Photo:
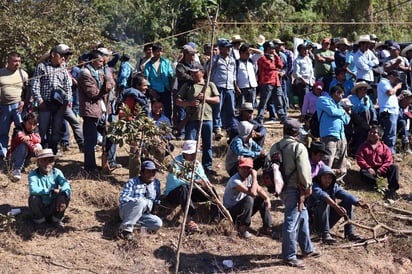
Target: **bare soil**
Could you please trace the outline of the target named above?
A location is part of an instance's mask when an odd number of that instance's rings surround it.
[[[20,182],[14,183],[9,180],[9,174],[0,174],[0,213],[5,214],[12,208],[20,208],[23,212],[15,217],[15,223],[2,223],[0,227],[0,273],[165,273],[174,272],[181,217],[177,216],[177,221],[165,221],[165,227],[155,234],[135,232],[138,241],[134,243],[126,242],[118,236],[119,217],[117,211],[118,197],[122,187],[128,178],[128,169],[124,168],[116,170],[110,175],[102,175],[98,178],[87,178],[80,173],[83,158],[74,144],[56,164],[71,182],[72,188],[72,198],[64,220],[66,227],[62,233],[51,227],[41,233],[34,231],[27,205],[28,194],[27,177],[28,171],[36,167],[33,162],[25,171]],[[280,264],[281,243],[279,239],[256,235],[261,223],[259,214],[254,215],[251,230],[255,235],[251,240],[240,239],[235,232],[224,233],[228,224],[209,225],[203,213],[197,217],[203,232],[185,236],[182,242],[179,273],[294,273],[298,270]],[[339,242],[336,246],[323,245],[313,234],[314,247],[321,252],[322,256],[316,259],[305,259],[306,267],[301,273],[412,273],[412,242],[411,235],[407,236],[387,232],[384,228],[377,229],[377,238],[388,237],[385,241],[358,247],[347,248],[348,243],[343,238],[343,227],[341,222],[332,229]],[[412,222],[408,220],[399,220],[393,217],[400,214],[383,207],[383,198],[360,181],[357,172],[358,168],[354,160],[350,158],[351,169],[345,181],[345,188],[373,205],[373,211],[379,221],[398,230],[412,230]],[[412,187],[410,183],[412,156],[404,156],[398,164],[401,166],[401,199],[394,202],[391,206],[412,211],[411,193]],[[225,141],[214,143],[215,151],[214,166],[219,175],[212,180],[221,196],[228,178],[224,168],[224,159]],[[272,196],[272,212],[275,230],[280,237],[284,208],[279,199]],[[356,207],[355,212],[355,221],[368,226],[376,225],[368,211]],[[266,148],[281,138],[281,127],[279,123],[268,125],[269,133],[266,142]],[[127,168],[128,164],[127,151],[121,147],[118,151],[118,162]],[[357,227],[357,232],[366,239],[374,238],[372,232]],[[223,260],[232,260],[233,268],[225,268]],[[175,141],[177,154],[180,150],[183,142]],[[200,205],[199,213],[207,209],[207,205]],[[166,174],[159,174],[163,185]]]

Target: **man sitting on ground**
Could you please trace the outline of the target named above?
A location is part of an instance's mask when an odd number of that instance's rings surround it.
[[[142,161],[140,176],[129,179],[123,188],[120,197],[119,213],[122,220],[121,228],[123,237],[127,240],[134,240],[133,229],[136,224],[146,228],[149,231],[156,231],[162,227],[162,220],[157,216],[151,213],[153,209],[153,206],[160,203],[160,181],[155,178],[156,172],[156,166],[151,160]]]
[[[46,229],[45,225],[46,219],[51,221],[57,229],[64,229],[63,219],[65,211],[69,203],[71,191],[71,187],[69,182],[60,170],[54,167],[56,157],[53,153],[52,149],[44,149],[37,152],[37,164],[38,168],[30,172],[28,177],[30,197],[29,198],[29,208],[32,214],[36,229]]]
[[[251,223],[252,216],[258,211],[260,212],[263,224],[261,229],[262,233],[271,235],[272,229],[272,219],[270,213],[271,202],[269,197],[262,187],[259,186],[257,180],[257,173],[253,168],[253,158],[240,158],[238,165],[238,172],[230,178],[226,186],[223,197],[223,204],[229,211],[238,229],[239,236],[248,240],[252,235],[247,230]]]
[[[396,198],[397,196],[396,192],[399,188],[399,169],[397,165],[393,164],[393,157],[389,147],[381,141],[383,134],[383,130],[377,126],[373,126],[370,130],[367,139],[359,148],[356,154],[356,159],[360,169],[361,178],[373,187],[377,187],[377,177],[386,177],[388,181],[388,185],[387,198]]]
[[[314,181],[312,188],[312,194],[308,199],[308,207],[309,211],[314,211],[315,223],[318,232],[321,233],[323,243],[330,244],[336,243],[336,239],[333,238],[330,233],[330,228],[334,226],[341,217],[353,219],[353,214],[352,205],[359,206],[363,208],[369,208],[369,205],[362,202],[356,197],[343,190],[336,182],[336,176],[334,172],[330,167],[325,165],[320,170]],[[345,238],[350,241],[357,241],[361,240],[361,236],[354,234],[352,223],[344,225]],[[341,201],[338,205],[336,201],[337,198]]]

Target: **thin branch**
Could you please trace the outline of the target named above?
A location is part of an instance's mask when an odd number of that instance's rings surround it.
[[[399,212],[400,213],[406,214],[408,215],[412,215],[412,212],[407,210],[393,207],[388,205],[384,203],[383,206],[388,209]]]
[[[327,246],[324,248],[331,249],[340,249],[351,248],[355,247],[366,246],[370,244],[373,244],[381,242],[386,242],[388,238],[387,236],[382,237],[384,238],[376,239],[371,239],[357,243],[346,244],[338,245],[333,245]]]

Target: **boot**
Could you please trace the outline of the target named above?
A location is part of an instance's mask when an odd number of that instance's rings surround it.
[[[411,151],[409,143],[405,143],[402,145],[402,149],[403,153],[408,154],[412,154],[412,151]]]

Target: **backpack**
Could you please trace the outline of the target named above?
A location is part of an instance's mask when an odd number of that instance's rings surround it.
[[[272,155],[270,160],[266,164],[266,168],[264,168],[262,176],[262,180],[263,184],[268,188],[268,192],[274,193],[277,198],[283,190],[285,186],[290,178],[295,172],[296,168],[288,175],[285,174],[285,170],[283,162],[283,149],[291,143],[288,143],[281,148],[279,142],[275,144],[276,148],[276,152]]]
[[[316,110],[312,116],[310,123],[310,134],[311,134],[313,138],[320,138],[320,123],[323,113],[323,111],[322,110],[319,119]]]

